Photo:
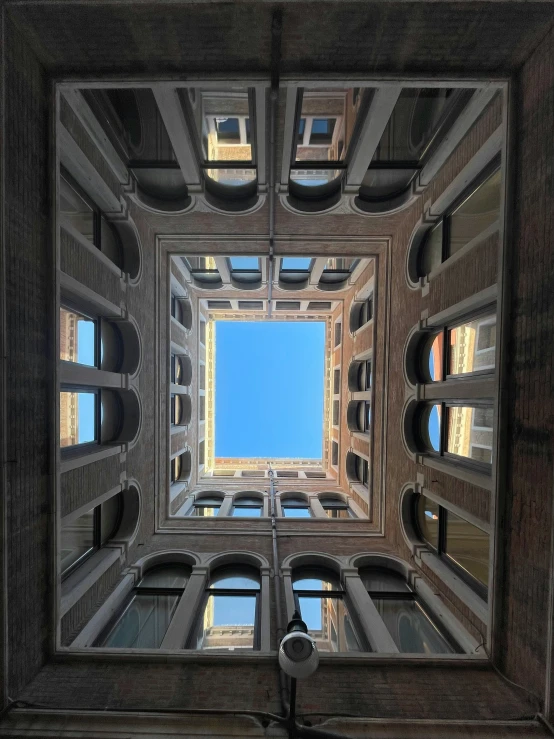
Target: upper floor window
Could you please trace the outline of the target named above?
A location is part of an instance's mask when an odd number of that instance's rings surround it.
[[[69,447],[84,444],[100,442],[101,430],[100,426],[101,410],[100,390],[94,389],[84,391],[67,389],[60,392],[60,447]]]
[[[434,334],[425,342],[421,358],[421,371],[424,381],[429,382],[441,381],[451,377],[469,374],[492,372],[495,367],[496,341],[496,313],[487,311],[472,318],[466,319],[462,322],[444,327],[439,333]]]
[[[219,515],[222,502],[222,498],[216,497],[211,498],[207,497],[205,498],[201,498],[195,501],[194,505],[189,514],[190,516],[199,517],[214,517]]]
[[[62,522],[61,535],[61,563],[62,579],[70,574],[96,551],[106,544],[118,529],[121,520],[122,508],[122,494],[117,494],[68,523]]]
[[[338,347],[341,343],[342,335],[342,323],[341,321],[337,321],[334,325],[334,348]]]
[[[372,379],[372,364],[371,360],[355,360],[350,364],[348,372],[348,389],[352,392],[366,392],[371,389]]]
[[[489,551],[490,543],[488,533],[458,516],[424,495],[417,495],[414,500],[414,509],[415,527],[421,537],[429,546],[436,553],[486,600],[487,593],[489,570]]]
[[[421,246],[418,269],[420,276],[426,276],[497,221],[500,216],[501,194],[501,171],[496,163],[494,172],[489,169],[474,182],[430,230]]]
[[[336,395],[340,394],[340,369],[334,369],[333,378],[333,394]]]
[[[262,514],[262,501],[256,498],[240,497],[234,501],[232,515],[236,517],[260,517]]]
[[[348,505],[342,499],[338,498],[327,497],[320,500],[322,506],[328,518],[339,518],[343,519],[348,518],[354,518],[356,517]]]
[[[449,401],[432,404],[424,404],[419,415],[419,431],[423,450],[429,453],[451,458],[453,461],[458,458],[490,474],[492,460],[494,424],[494,412],[492,404],[462,401]]]
[[[190,575],[190,567],[179,564],[166,564],[147,571],[132,592],[121,610],[97,639],[95,646],[129,648],[160,648],[179,601],[183,594]]]
[[[101,211],[90,199],[65,170],[60,177],[60,213],[65,221],[79,233],[107,256],[117,266],[121,269],[123,268],[123,249],[120,237],[114,227],[106,218]]]
[[[326,652],[346,652],[363,650],[350,616],[343,589],[338,577],[332,572],[323,568],[301,568],[293,573],[293,589],[295,605],[307,627],[311,637],[316,641],[318,650]]]
[[[456,653],[461,651],[448,634],[424,607],[402,576],[392,570],[376,568],[361,568],[358,573],[369,595],[398,649],[402,653],[425,654],[441,654]]]
[[[192,649],[233,651],[238,650],[252,650],[259,649],[260,633],[260,579],[258,571],[252,567],[239,565],[219,568],[212,573],[205,593],[203,607],[189,644]]]
[[[171,460],[171,482],[173,483],[188,480],[191,472],[191,455],[190,451],[186,451],[179,455],[178,455]]]
[[[182,325],[188,330],[190,330],[192,326],[192,311],[190,301],[183,297],[179,297],[171,293],[171,315]]]
[[[369,401],[364,400],[362,401],[350,401],[347,411],[348,427],[352,432],[368,433],[371,426],[371,405]]]
[[[351,332],[353,333],[371,321],[373,317],[373,296],[371,295],[362,302],[354,301],[351,308]]]
[[[284,517],[302,518],[311,517],[312,513],[308,502],[300,498],[287,498],[281,501],[281,506]]]
[[[101,350],[98,345],[99,332],[97,320],[84,315],[70,308],[62,306],[60,310],[60,360],[91,366],[99,366]]]

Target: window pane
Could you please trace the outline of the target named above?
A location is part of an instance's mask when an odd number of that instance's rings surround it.
[[[309,508],[305,507],[282,507],[283,514],[285,517],[298,518],[304,518],[311,517],[311,512]]]
[[[297,138],[296,161],[339,161],[345,158],[354,130],[362,96],[354,94],[354,89],[336,89],[331,88],[314,90],[304,89]]]
[[[203,505],[196,505],[193,510],[192,515],[202,517],[214,517],[218,515],[220,510],[220,506],[210,505],[209,506]]]
[[[237,506],[239,505],[233,507],[233,516],[244,517],[261,517],[261,506],[250,507],[246,506]]]
[[[231,91],[195,91],[195,102],[193,112],[197,125],[205,161],[235,161],[252,162],[252,150],[249,132],[249,108],[248,91],[244,88],[238,88]],[[218,179],[218,170],[212,170],[215,175],[214,179]]]
[[[427,276],[442,263],[443,222],[441,220],[435,227],[430,230],[422,247],[419,269],[420,276]]]
[[[309,270],[311,264],[312,258],[299,258],[283,257],[281,260],[281,269],[302,270]]]
[[[353,517],[353,515],[348,507],[343,507],[329,508],[324,506],[325,513],[328,518],[341,519],[347,519]]]
[[[430,348],[429,346],[428,367],[428,379],[433,382],[443,380],[443,353],[444,337],[443,332],[439,332],[432,341]]]
[[[449,511],[447,515],[446,540],[446,552],[455,562],[486,587],[488,583],[489,559],[489,535],[485,532]]]
[[[359,570],[359,574],[363,584],[368,592],[411,592],[409,587],[403,576],[396,572],[391,570],[374,567],[367,567]]]
[[[323,568],[311,568],[303,568],[299,571],[297,570],[293,576],[293,590],[297,591],[308,590],[312,591],[335,590],[343,590],[339,578],[335,573]]]
[[[119,523],[121,508],[121,493],[113,496],[103,503],[101,505],[101,541],[104,543],[113,536]]]
[[[232,651],[236,649],[246,649],[250,650],[254,649],[256,606],[256,596],[209,594],[203,615],[192,641],[192,647],[196,649],[222,649]]]
[[[162,642],[179,599],[179,595],[155,595],[137,593],[124,613],[107,636],[98,646],[136,648],[159,648]]]
[[[139,587],[158,588],[184,588],[188,580],[190,572],[190,568],[185,565],[181,565],[176,563],[161,567],[157,567],[147,571],[140,582]]]
[[[338,652],[361,651],[360,646],[353,627],[345,604],[342,598],[300,596],[298,599],[301,615],[307,626],[309,634],[316,642],[318,650],[328,652]]]
[[[492,314],[461,325],[449,330],[449,373],[454,375],[469,373],[482,370],[493,370],[495,365],[496,317]]]
[[[96,366],[96,321],[61,306],[60,311],[60,359],[90,366]]]
[[[62,526],[61,535],[61,569],[63,573],[77,561],[81,557],[91,550],[94,545],[94,508],[70,523]]]
[[[450,224],[449,235],[449,255],[453,254],[499,219],[501,194],[501,177],[500,170],[497,170],[464,201],[451,215],[449,219]]]
[[[91,442],[97,440],[96,408],[97,400],[97,394],[93,392],[75,392],[61,391],[60,396],[60,446],[64,447]]]
[[[441,406],[437,404],[426,407],[423,415],[421,429],[424,444],[429,450],[440,452],[440,438],[441,416]]]
[[[90,205],[76,192],[62,176],[60,179],[60,213],[67,222],[83,236],[94,244],[94,212]]]
[[[419,495],[417,502],[417,520],[420,532],[425,541],[438,550],[439,530],[439,512],[440,508],[438,504],[423,495]]]
[[[492,463],[493,431],[492,425],[493,417],[493,411],[492,406],[475,408],[464,406],[450,406],[448,410],[448,428],[447,451],[453,454],[488,463]],[[475,411],[478,412],[477,423],[487,424],[487,426],[477,426],[474,417]]]
[[[307,187],[318,187],[326,185],[340,178],[342,174],[342,170],[330,169],[292,169],[290,173],[290,179],[297,184]]]
[[[245,270],[259,270],[259,261],[258,257],[231,257],[230,260],[232,269]]]
[[[421,608],[415,600],[389,600],[373,598],[374,603],[396,645],[401,653],[434,654],[441,654],[456,653],[454,650]]]
[[[257,590],[260,586],[259,576],[256,570],[247,566],[235,566],[231,567],[225,567],[214,572],[210,580],[210,588],[235,589],[242,589]]]
[[[118,234],[113,226],[102,216],[101,219],[101,239],[100,244],[101,250],[117,267],[123,268],[122,249]]]

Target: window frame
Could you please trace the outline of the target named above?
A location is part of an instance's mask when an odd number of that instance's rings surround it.
[[[101,358],[102,352],[101,335],[102,321],[100,316],[96,316],[90,315],[75,304],[70,300],[61,299],[59,309],[60,314],[62,310],[76,314],[94,323],[94,364],[90,365],[63,359],[61,357],[61,346],[59,346],[58,355],[59,361],[82,367],[101,369]]]
[[[449,555],[447,549],[447,530],[449,509],[439,503],[435,503],[439,509],[437,547],[433,544],[424,536],[419,522],[420,510],[420,505],[423,505],[423,499],[427,497],[424,493],[419,493],[413,497],[411,504],[411,512],[412,522],[417,535],[436,556],[442,561],[467,585],[480,597],[486,602],[488,602],[488,587],[469,572]],[[479,527],[468,521],[458,514],[454,514],[465,521],[468,525]],[[481,530],[488,535],[490,543],[490,534],[482,529]]]
[[[501,170],[501,159],[499,154],[490,161],[462,192],[445,210],[431,227],[426,232],[419,248],[419,252],[417,256],[417,273],[419,278],[427,278],[433,271],[426,273],[423,268],[424,253],[428,243],[431,232],[440,225],[442,226],[441,249],[441,265],[448,261],[456,252],[450,253],[451,217],[458,208],[465,202],[491,177],[499,170]]]
[[[62,455],[73,455],[78,450],[80,451],[102,446],[103,445],[102,436],[102,423],[101,419],[102,411],[102,388],[91,386],[71,385],[63,383],[60,387],[59,395],[61,400],[62,393],[72,393],[79,394],[83,393],[95,395],[94,424],[94,433],[95,437],[93,440],[64,446],[61,445],[61,439],[58,439],[58,446]]]
[[[493,463],[482,462],[447,450],[448,438],[448,420],[449,408],[463,407],[468,408],[494,408],[494,402],[489,399],[469,398],[467,399],[439,399],[423,403],[417,419],[418,435],[422,442],[424,449],[424,453],[430,456],[465,466],[485,475],[491,476]],[[428,436],[428,415],[427,410],[435,406],[440,406],[439,425],[439,451],[434,449],[424,441]],[[493,424],[492,432],[494,440],[495,429]]]
[[[88,240],[94,246],[108,259],[118,268],[124,271],[123,256],[123,246],[120,235],[101,209],[71,175],[63,165],[61,165],[59,175],[61,180],[63,179],[69,188],[74,191],[85,204],[91,209],[93,218],[93,236],[92,241]],[[102,221],[104,221],[114,236],[119,252],[121,264],[116,262],[108,256],[102,246]],[[82,238],[87,238],[82,234]]]

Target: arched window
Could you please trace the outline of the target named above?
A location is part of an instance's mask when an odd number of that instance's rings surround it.
[[[179,455],[178,455],[171,460],[171,482],[173,483],[182,481],[186,481],[189,479],[191,471],[191,455],[190,451],[186,451]]]
[[[244,497],[234,498],[233,507],[232,515],[235,517],[261,517],[263,510],[263,502],[259,498],[251,497]]]
[[[364,651],[349,614],[344,592],[339,579],[335,573],[324,568],[300,568],[293,572],[292,580],[295,605],[307,627],[310,635],[316,642],[318,649],[325,652],[339,652]]]
[[[190,358],[185,355],[177,355],[171,354],[170,368],[171,370],[171,383],[179,385],[186,386],[190,385],[192,378],[192,364]]]
[[[423,277],[434,271],[438,266],[471,242],[499,219],[501,199],[501,172],[497,161],[492,166],[487,168],[462,194],[443,215],[436,225],[432,227],[421,243],[417,269],[419,276]]]
[[[362,301],[355,301],[352,303],[350,317],[350,331],[353,333],[371,321],[373,317],[373,296],[372,293],[369,297]]]
[[[287,498],[281,500],[281,508],[284,517],[299,518],[303,518],[312,517],[312,513],[308,502],[302,498],[287,497]]]
[[[190,516],[197,517],[213,517],[218,516],[224,498],[217,496],[213,496],[211,497],[203,497],[196,500],[189,514]]]
[[[108,221],[103,213],[73,179],[66,170],[62,168],[60,179],[60,214],[62,218],[62,223],[72,228],[101,251],[111,261],[122,270],[124,269],[123,247],[118,233],[113,225]]]
[[[60,445],[63,449],[88,445],[123,443],[132,441],[140,429],[140,405],[136,393],[131,390],[117,390],[90,387],[83,389],[70,386],[62,386],[60,393]]]
[[[67,577],[95,552],[103,546],[112,538],[119,527],[122,518],[123,506],[123,498],[120,492],[94,508],[69,522],[63,521],[61,531],[61,566],[62,580]]]
[[[489,534],[423,495],[416,495],[413,502],[413,525],[421,539],[471,587],[486,601],[487,595],[489,568]]]
[[[180,394],[176,393],[171,395],[171,423],[174,425],[188,425],[190,422],[192,410],[192,403],[190,395],[186,394]]]
[[[347,418],[349,430],[353,432],[368,433],[371,425],[371,403],[367,400],[360,401],[350,401],[347,410]]]
[[[183,297],[176,296],[172,292],[171,297],[171,316],[175,319],[188,330],[190,330],[192,326],[192,308],[189,300]]]
[[[452,378],[493,373],[495,368],[496,342],[496,312],[489,308],[462,320],[445,326],[439,331],[424,336],[419,345],[419,352],[416,361],[418,365],[418,374],[423,383],[443,381]]]
[[[396,645],[400,653],[429,654],[442,654],[457,653],[462,651],[450,636],[423,606],[419,599],[402,576],[393,570],[370,567],[360,569],[359,574],[363,584]]]
[[[494,433],[494,409],[492,403],[485,401],[452,401],[429,404],[422,404],[415,416],[415,434],[422,452],[438,455],[448,460],[461,462],[487,474],[491,473]]]
[[[132,592],[123,607],[96,640],[94,646],[129,648],[159,648],[166,633],[179,601],[183,594],[191,572],[190,567],[180,564],[165,564],[147,571]]]
[[[356,516],[350,508],[348,504],[344,502],[341,498],[335,497],[325,497],[320,499],[321,504],[328,518],[339,518],[343,519],[348,518],[355,518]]]
[[[189,642],[189,648],[200,650],[219,650],[230,651],[259,649],[260,637],[260,579],[258,571],[253,567],[243,565],[219,567],[212,573],[205,594],[204,604],[201,613]]]

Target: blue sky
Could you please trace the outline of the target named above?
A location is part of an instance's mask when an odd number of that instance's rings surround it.
[[[216,322],[215,453],[216,457],[298,457],[321,459],[322,445],[324,353],[325,327],[323,322],[229,322]]]
[[[95,437],[95,394],[91,393],[79,393],[78,400],[78,439],[79,443],[83,443],[93,441]],[[77,362],[87,365],[94,366],[95,362],[95,322],[87,320],[79,320],[77,324]]]

